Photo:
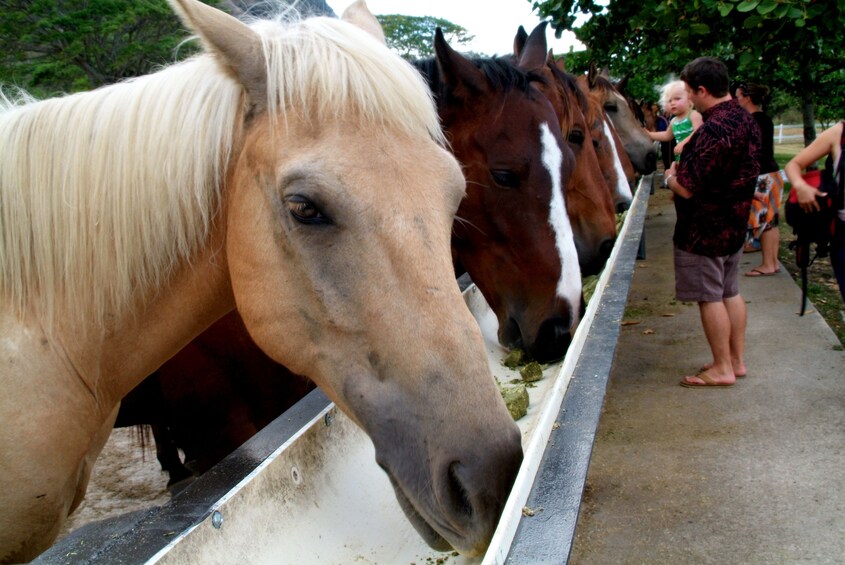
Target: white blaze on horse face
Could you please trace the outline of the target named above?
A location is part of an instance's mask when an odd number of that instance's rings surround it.
[[[545,122],[541,126],[541,142],[543,149],[542,157],[543,163],[550,175],[552,182],[552,193],[549,222],[555,234],[556,245],[561,259],[561,275],[557,288],[557,294],[568,302],[575,309],[580,304],[581,296],[581,275],[572,227],[566,209],[562,187],[561,170],[563,156],[559,144]]]
[[[627,178],[617,151],[617,147],[613,140],[613,136],[611,130],[612,125],[606,117],[603,121],[603,128],[604,134],[609,143],[613,156],[614,167],[617,177],[617,181],[615,189],[618,196],[629,202],[633,201],[633,196],[627,181]]]

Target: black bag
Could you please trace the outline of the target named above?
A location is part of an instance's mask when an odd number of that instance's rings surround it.
[[[804,180],[827,195],[817,197],[819,211],[805,212],[798,203],[796,191],[791,190],[784,208],[785,221],[792,227],[795,238],[788,247],[796,252],[796,265],[801,269],[802,286],[802,301],[800,315],[804,315],[806,307],[807,285],[807,268],[818,258],[827,257],[835,225],[837,210],[841,207],[845,192],[845,156],[839,159],[838,173],[834,172],[832,155],[828,155],[823,171],[811,171],[803,176]],[[845,148],[845,126],[840,142],[841,146]],[[815,245],[815,254],[811,257],[811,245]]]

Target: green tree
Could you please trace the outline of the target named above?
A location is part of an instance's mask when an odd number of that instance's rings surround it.
[[[473,40],[474,36],[469,34],[466,29],[447,20],[430,16],[419,17],[396,14],[377,15],[385,34],[388,45],[405,59],[415,59],[428,57],[433,55],[433,44],[435,28],[440,27],[445,37],[453,48],[459,49],[458,45],[465,45]]]
[[[186,35],[178,19],[165,0],[0,0],[0,81],[19,85],[37,92],[50,94],[56,91],[72,91],[88,89],[151,72],[155,67],[174,60],[176,46]],[[191,45],[179,50],[182,56],[189,54],[195,47]]]
[[[713,55],[725,61],[734,77],[765,84],[794,96],[801,101],[806,143],[815,137],[815,109],[839,104],[839,115],[843,112],[843,60],[841,30],[845,24],[845,0],[642,0],[635,2],[620,0],[529,0],[542,17],[550,17],[556,30],[573,29],[577,37],[589,47],[593,58],[610,68],[614,75],[632,77],[631,90],[662,83],[671,72],[677,74],[686,62],[699,55]],[[592,15],[583,26],[574,29],[575,17],[579,12]],[[649,96],[642,92],[633,92],[638,96]]]

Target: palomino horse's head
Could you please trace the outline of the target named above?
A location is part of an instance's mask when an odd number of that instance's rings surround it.
[[[558,117],[563,136],[575,157],[575,165],[566,192],[567,211],[572,227],[582,275],[586,276],[598,274],[603,267],[613,248],[616,236],[616,218],[610,189],[601,171],[591,131],[587,124],[583,110],[587,103],[585,97],[577,87],[574,78],[556,65],[551,52],[547,50],[546,33],[547,22],[541,22],[529,36],[520,25],[514,40],[514,53],[519,68],[532,69],[539,68],[545,81],[537,84],[538,89],[548,97]]]
[[[586,99],[585,116],[589,124],[601,170],[611,193],[616,212],[621,212],[628,209],[633,199],[631,187],[636,181],[637,174],[604,108],[602,92],[595,90],[590,90],[587,75],[580,75],[576,80],[579,89]]]
[[[629,105],[625,97],[614,87],[606,70],[599,73],[594,63],[590,67],[587,77],[589,88],[599,99],[624,147],[627,154],[637,171],[643,174],[648,174],[656,170],[656,152],[653,141],[643,130],[642,126]]]
[[[228,206],[227,252],[236,304],[252,337],[266,353],[295,372],[309,376],[373,439],[378,463],[387,472],[403,510],[429,544],[474,555],[486,549],[521,460],[520,434],[505,408],[489,370],[479,328],[463,302],[452,269],[450,239],[453,217],[464,195],[464,181],[456,160],[438,143],[437,116],[424,83],[411,67],[367,34],[338,22],[306,19],[294,35],[308,38],[288,42],[279,34],[261,39],[235,21],[229,25],[241,28],[237,40],[220,40],[217,30],[197,26],[201,35],[228,58],[257,105],[278,105],[284,119],[262,109],[246,126],[243,150],[230,175],[232,196]],[[268,83],[284,80],[290,92],[281,97]],[[351,8],[360,20],[364,3]]]
[[[466,269],[499,319],[499,340],[504,346],[525,348],[537,360],[547,361],[563,357],[580,316],[581,288],[579,267],[570,224],[565,210],[564,189],[575,160],[569,148],[562,142],[559,122],[549,101],[532,84],[542,78],[532,70],[525,72],[502,58],[469,59],[452,50],[438,30],[435,36],[436,59],[417,62],[417,67],[428,77],[450,145],[467,178],[467,194],[458,211],[452,241],[456,260]]]

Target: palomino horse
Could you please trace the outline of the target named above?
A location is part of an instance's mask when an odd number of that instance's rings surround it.
[[[466,188],[455,158],[447,151],[429,91],[415,70],[367,33],[347,23],[323,17],[290,24],[266,21],[249,26],[197,0],[170,0],[173,7],[202,40],[207,52],[154,74],[91,92],[38,102],[4,102],[0,115],[0,384],[0,560],[12,563],[31,559],[51,544],[64,520],[83,498],[90,470],[112,427],[120,398],[210,324],[237,306],[249,332],[263,352],[298,374],[307,374],[367,433],[409,519],[432,547],[477,555],[486,549],[521,461],[521,435],[503,403],[488,366],[481,333],[463,301],[454,277],[450,245],[452,220]]]
[[[591,94],[599,99],[613,126],[615,133],[619,136],[627,154],[638,173],[648,174],[656,170],[656,153],[653,142],[648,135],[644,132],[641,124],[631,109],[625,97],[613,85],[606,71],[598,74],[595,64],[591,64],[586,80]]]
[[[582,276],[599,274],[612,250],[616,236],[616,217],[610,189],[602,175],[591,132],[582,110],[587,105],[585,97],[576,86],[574,78],[557,68],[547,47],[546,34],[547,22],[541,22],[529,36],[520,25],[514,40],[514,55],[520,68],[538,58],[544,58],[546,62],[540,71],[545,81],[538,84],[538,89],[548,97],[558,117],[563,136],[575,157],[575,164],[566,193],[567,214],[572,225]]]
[[[118,425],[150,424],[152,428],[159,460],[174,482],[192,475],[181,462],[176,451],[177,446],[183,450],[192,470],[201,474],[269,422],[268,413],[278,415],[296,399],[295,390],[308,391],[305,382],[268,358],[249,339],[235,311],[213,325],[124,398],[118,418]],[[593,274],[601,269],[612,247],[616,232],[615,217],[607,188],[597,186],[595,179],[603,183],[580,109],[570,106],[570,99],[554,90],[552,103],[567,134],[569,146],[577,155],[573,176],[567,187],[567,210],[575,232],[575,242],[583,274]],[[519,124],[525,117],[515,111],[520,109],[508,99],[499,124]],[[477,283],[486,289],[499,289],[488,279],[494,272],[480,271],[471,260],[469,266]],[[466,201],[461,217],[474,217],[495,211],[471,209],[470,205],[483,200]],[[502,159],[499,149],[491,144],[481,147],[490,159]],[[514,287],[522,291],[533,289],[534,281],[523,276]],[[531,56],[527,56],[518,65],[530,72],[535,67]],[[542,40],[538,61],[545,58],[545,34],[534,33]],[[500,303],[506,303],[514,295],[505,287]],[[491,86],[489,96],[502,96],[504,89]],[[514,72],[499,62],[502,76]],[[260,393],[269,386],[279,390],[274,394]],[[512,221],[506,216],[496,220],[500,225]],[[534,80],[533,84],[543,90],[545,83]],[[225,428],[219,424],[221,419],[232,421]],[[528,183],[525,190],[539,190]],[[553,254],[555,270],[559,262]],[[458,157],[465,157],[459,146]],[[530,304],[534,297],[523,298]],[[547,213],[548,203],[540,211]],[[544,67],[541,74],[549,74]]]
[[[533,86],[543,78],[536,72],[545,65],[545,56],[521,69],[504,58],[466,58],[452,49],[437,29],[434,43],[436,58],[414,62],[416,67],[427,77],[452,151],[464,168],[467,195],[459,207],[453,231],[452,246],[456,262],[467,271],[497,316],[499,341],[505,346],[522,348],[540,362],[563,358],[580,317],[581,299],[580,271],[570,223],[566,213],[564,187],[575,163],[571,150],[562,142],[559,122],[548,99]]]

